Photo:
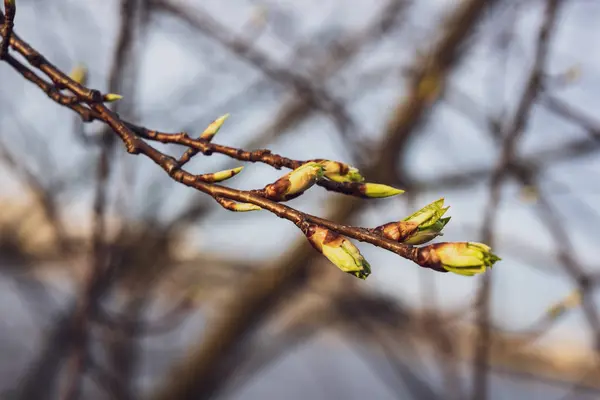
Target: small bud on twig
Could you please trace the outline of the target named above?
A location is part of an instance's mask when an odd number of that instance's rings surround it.
[[[262,208],[256,205],[249,203],[240,203],[221,197],[216,197],[215,200],[222,206],[226,209],[235,212],[245,212],[261,210]]]
[[[78,64],[80,65],[75,66],[69,75],[71,79],[78,83],[78,84],[86,86],[87,82],[88,76],[88,71],[86,66],[82,64]]]
[[[394,188],[390,186],[382,184],[370,183],[363,183],[360,188],[360,192],[365,196],[371,198],[382,198],[389,197],[404,193],[404,190]]]
[[[473,242],[450,242],[446,243],[439,243],[433,244],[416,249],[417,255],[415,262],[423,267],[433,269],[439,271],[449,271],[460,275],[471,276],[476,274],[485,272],[487,268],[491,268],[493,264],[501,259],[491,252],[491,248],[484,244]]]
[[[349,240],[343,236],[317,225],[310,225],[305,233],[311,245],[326,257],[341,270],[362,279],[366,279],[371,273],[370,265],[364,258],[357,247]]]
[[[103,101],[106,102],[112,102],[117,101],[123,98],[121,95],[112,93],[109,93],[103,96]]]
[[[218,132],[226,120],[230,116],[229,112],[219,117],[209,124],[207,128],[203,132],[200,136],[200,139],[210,141]]]
[[[231,114],[227,113],[216,119],[211,123],[208,126],[198,138],[210,142],[213,138],[218,132],[225,121]],[[194,148],[188,148],[178,161],[181,167],[182,166],[189,162],[189,161],[200,151]]]
[[[202,181],[208,183],[217,183],[231,178],[241,172],[244,167],[242,166],[236,168],[225,170],[213,173],[204,174],[197,177]]]
[[[284,201],[292,199],[300,195],[315,184],[323,175],[323,167],[319,164],[315,162],[308,162],[285,175],[273,183],[266,186],[264,192],[267,198],[276,201]]]
[[[365,178],[360,174],[358,169],[347,164],[341,162],[328,160],[320,160],[319,162],[323,167],[324,176],[329,179],[336,182],[363,182]]]

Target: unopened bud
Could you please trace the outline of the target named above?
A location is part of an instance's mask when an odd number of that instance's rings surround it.
[[[203,132],[200,136],[200,139],[202,139],[210,141],[218,132],[225,121],[230,115],[229,113],[228,113],[221,116],[216,119],[210,124],[208,126]]]
[[[235,203],[232,209],[233,211],[238,212],[245,212],[261,210],[262,208],[256,205],[249,203]]]
[[[473,242],[450,242],[446,243],[439,243],[433,244],[416,249],[417,254],[415,262],[423,267],[441,271],[447,271],[466,276],[472,276],[476,274],[485,272],[487,268],[491,268],[500,258],[491,252],[491,248],[484,244]]]
[[[333,181],[340,182],[364,182],[364,177],[360,173],[358,169],[347,164],[341,162],[328,160],[323,160],[319,162],[323,167],[324,176],[329,179]]]
[[[365,197],[374,198],[382,198],[389,197],[404,193],[404,190],[394,188],[390,186],[382,184],[370,183],[365,183],[360,186],[360,191]]]
[[[222,197],[218,197],[214,199],[222,206],[226,209],[235,212],[245,212],[261,210],[262,208],[256,205],[249,203],[239,203]]]
[[[104,102],[112,102],[117,101],[123,98],[121,95],[112,93],[105,94],[103,98]]]
[[[244,167],[241,166],[236,168],[225,170],[213,173],[205,174],[199,176],[198,178],[204,182],[211,183],[223,182],[222,181],[229,179],[234,176],[241,172]]]
[[[323,175],[323,167],[319,164],[315,162],[308,162],[280,178],[275,182],[266,186],[264,190],[265,193],[268,198],[275,201],[284,201],[292,199],[300,195],[315,184]]]
[[[371,273],[370,265],[364,258],[357,247],[348,239],[341,235],[328,229],[315,225],[310,225],[306,231],[306,235],[312,246],[320,252],[341,270],[362,279],[366,279]]]
[[[69,75],[71,79],[81,85],[86,85],[87,83],[88,71],[85,65],[81,64],[75,66]]]

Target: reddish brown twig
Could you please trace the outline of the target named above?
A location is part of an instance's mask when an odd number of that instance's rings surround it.
[[[14,0],[4,0],[4,7],[6,16],[0,29],[1,34],[3,38],[2,42],[0,44],[0,60],[4,59],[8,53],[10,38],[12,36],[14,25],[14,20],[16,13],[16,6]]]
[[[158,165],[175,180],[205,193],[213,197],[224,197],[232,200],[254,204],[280,217],[299,225],[306,223],[314,223],[361,241],[370,243],[396,253],[407,259],[414,259],[416,253],[413,247],[389,240],[361,228],[342,225],[307,214],[301,212],[287,206],[270,201],[253,193],[227,188],[219,185],[202,183],[197,177],[181,169],[175,159],[160,152],[139,138],[131,128],[131,124],[125,123],[102,103],[102,96],[99,91],[86,88],[71,79],[65,74],[59,70],[26,43],[14,35],[11,40],[14,49],[23,55],[32,65],[45,73],[55,82],[60,84],[79,97],[81,101],[87,103],[92,112],[88,114],[110,126],[121,139],[125,145],[127,151],[132,154],[144,154]],[[188,144],[207,149],[213,148],[220,150],[225,154],[240,154],[240,159],[247,158],[248,161],[267,160],[275,165],[285,165],[291,168],[298,162],[279,156],[271,155],[269,151],[239,153],[238,149],[219,146],[200,140],[195,141],[184,134],[163,134],[140,127],[137,131],[149,137],[161,138],[167,140],[180,140],[182,145]],[[82,106],[73,105],[74,109],[83,113]],[[333,186],[346,186],[332,181]],[[19,73],[23,69],[16,69]]]
[[[174,133],[167,133],[149,129],[124,121],[120,121],[123,125],[142,138],[158,141],[162,143],[176,144],[188,147],[188,151],[178,160],[185,165],[198,151],[209,157],[213,153],[223,154],[237,160],[256,163],[260,162],[271,166],[277,169],[285,168],[294,169],[309,161],[295,160],[273,153],[269,150],[264,149],[252,151],[216,144],[206,139],[192,139],[186,132]],[[12,67],[28,80],[35,84],[47,94],[54,101],[69,108],[79,114],[83,122],[99,121],[103,120],[99,113],[76,101],[81,101],[75,96],[68,96],[60,92],[50,83],[44,80],[11,56],[6,59]],[[368,198],[360,189],[360,185],[352,182],[335,182],[323,179],[316,183],[327,190],[363,198]],[[62,86],[67,87],[65,83],[61,83]]]

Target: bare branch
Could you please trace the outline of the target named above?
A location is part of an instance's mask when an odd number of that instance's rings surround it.
[[[495,219],[501,194],[501,185],[506,176],[507,167],[515,156],[517,145],[527,126],[529,116],[541,89],[548,53],[549,44],[563,1],[559,0],[547,0],[546,5],[545,17],[537,36],[535,60],[528,77],[525,89],[520,99],[514,116],[503,139],[500,159],[497,166],[492,175],[490,186],[490,199],[487,205],[482,230],[482,239],[488,243],[493,241],[493,230],[495,226]],[[483,278],[476,297],[477,321],[479,331],[473,363],[473,389],[471,397],[474,400],[485,400],[488,395],[488,360],[490,352],[490,307],[491,275],[487,274]]]

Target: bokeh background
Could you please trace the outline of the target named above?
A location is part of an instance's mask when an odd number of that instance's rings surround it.
[[[593,399],[600,395],[600,324],[595,287],[600,277],[600,159],[599,76],[600,2],[588,0],[376,0],[230,1],[164,0],[17,0],[16,32],[64,72],[85,64],[90,87],[125,96],[113,106],[123,119],[153,129],[199,135],[216,116],[232,114],[213,142],[250,150],[265,148],[294,159],[327,158],[342,161],[371,172],[366,178],[406,189],[405,195],[382,200],[355,200],[316,187],[288,204],[295,208],[339,222],[370,227],[401,218],[443,196],[453,220],[445,229],[444,241],[484,241],[504,259],[485,275],[470,278],[423,269],[382,249],[360,244],[374,271],[366,282],[342,273],[311,248],[295,226],[266,212],[230,213],[206,196],[173,181],[148,159],[127,154],[121,142],[110,143],[108,179],[99,179],[102,138],[113,134],[99,123],[83,124],[73,112],[56,104],[4,63],[0,65],[0,399],[168,399],[186,374],[197,374],[196,399]],[[241,189],[258,189],[284,173],[263,164],[248,164],[242,173],[225,184]],[[206,173],[241,165],[220,155],[198,156],[185,167],[192,173]],[[100,243],[93,238],[99,222],[108,227]],[[159,145],[171,155],[181,155],[185,148]]]

